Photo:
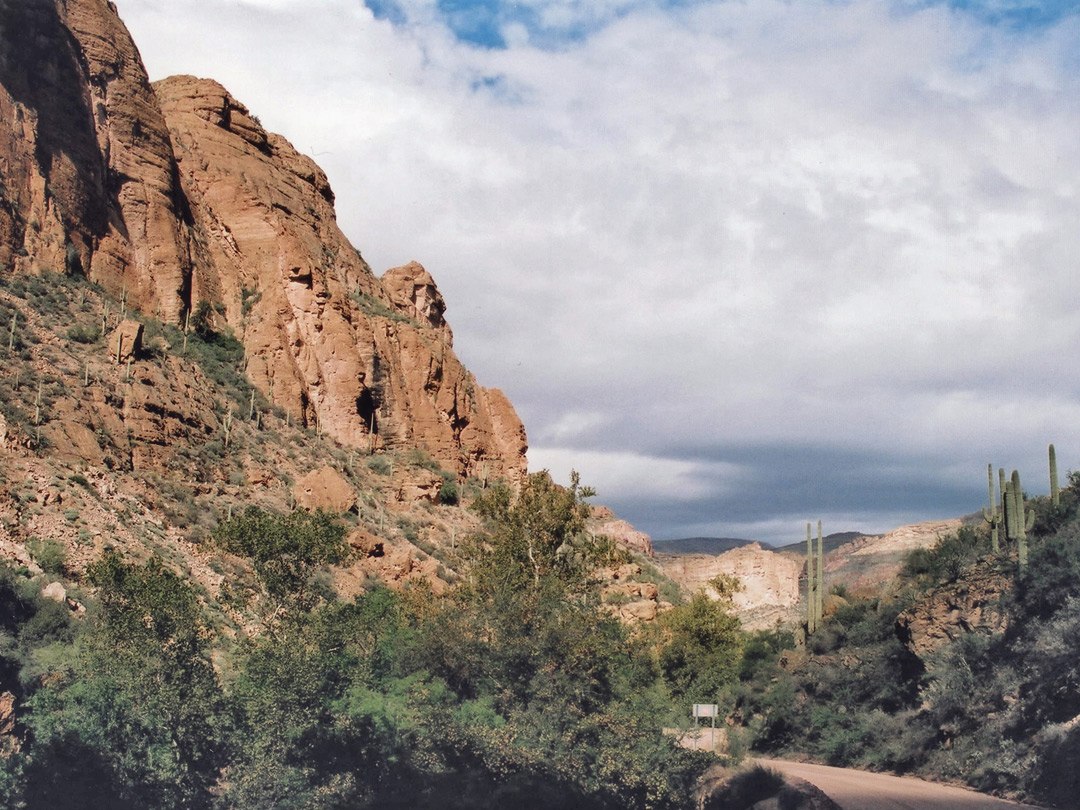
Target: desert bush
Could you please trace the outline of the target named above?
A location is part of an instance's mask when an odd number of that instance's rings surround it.
[[[455,475],[448,471],[440,471],[443,481],[438,494],[439,503],[445,505],[456,505],[460,499]]]
[[[389,475],[392,469],[392,461],[383,455],[373,455],[367,459],[366,464],[367,468],[378,475]]]
[[[68,340],[83,344],[95,344],[101,337],[100,327],[96,324],[92,325],[88,325],[80,323],[68,328],[65,333]]]
[[[64,575],[66,566],[66,553],[62,544],[54,538],[47,538],[43,540],[32,540],[27,543],[27,548],[35,562],[47,573],[58,575]]]

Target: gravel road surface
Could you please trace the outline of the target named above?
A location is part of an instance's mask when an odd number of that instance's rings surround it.
[[[789,762],[780,760],[756,760],[762,764],[784,774],[803,779],[819,788],[845,810],[1013,810],[1030,806],[991,797],[960,788],[937,784],[910,777],[900,777],[813,764]]]

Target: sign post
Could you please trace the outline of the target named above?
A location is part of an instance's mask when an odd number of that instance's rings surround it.
[[[711,718],[710,741],[710,750],[715,751],[716,746],[715,733],[715,720],[718,713],[718,704],[699,704],[695,703],[693,706],[693,716],[697,725],[699,725],[698,718],[705,717]]]

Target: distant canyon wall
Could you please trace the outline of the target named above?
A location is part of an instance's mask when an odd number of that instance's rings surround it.
[[[800,603],[800,580],[806,564],[788,556],[763,549],[759,544],[753,543],[716,556],[700,554],[684,555],[659,554],[658,559],[665,573],[689,592],[704,591],[715,598],[715,591],[707,584],[719,574],[737,577],[742,587],[734,595],[733,606],[744,619],[744,626],[751,628],[771,626],[777,617],[784,617]]]

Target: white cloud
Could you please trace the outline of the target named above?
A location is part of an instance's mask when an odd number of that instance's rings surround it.
[[[1080,244],[1080,82],[1075,72],[1080,30],[1075,18],[1041,33],[1009,34],[942,7],[898,13],[885,1],[701,3],[665,12],[649,4],[536,2],[551,27],[602,26],[583,42],[545,51],[514,35],[505,50],[476,50],[453,39],[427,0],[404,3],[414,24],[401,29],[376,19],[356,0],[225,2],[219,0],[119,1],[154,77],[181,71],[213,76],[327,169],[338,197],[341,223],[377,271],[417,258],[434,274],[446,298],[459,352],[484,383],[506,389],[535,438],[596,463],[608,493],[640,483],[631,459],[670,459],[664,491],[685,491],[687,471],[671,456],[688,448],[820,442],[889,456],[917,452],[941,467],[985,456],[988,447],[1035,459],[1048,432],[1064,458],[1080,453],[1080,378],[1069,360],[1080,348],[1080,286],[1072,279]],[[737,524],[739,505],[725,502],[718,477],[704,477],[717,496],[703,520]]]
[[[583,484],[596,489],[601,503],[610,494],[638,493],[641,498],[676,502],[691,501],[714,494],[739,475],[740,471],[737,465],[725,463],[706,463],[653,457],[631,452],[584,451],[576,448],[533,448],[529,450],[530,473],[547,469],[558,483],[568,484],[571,471],[579,472]]]

